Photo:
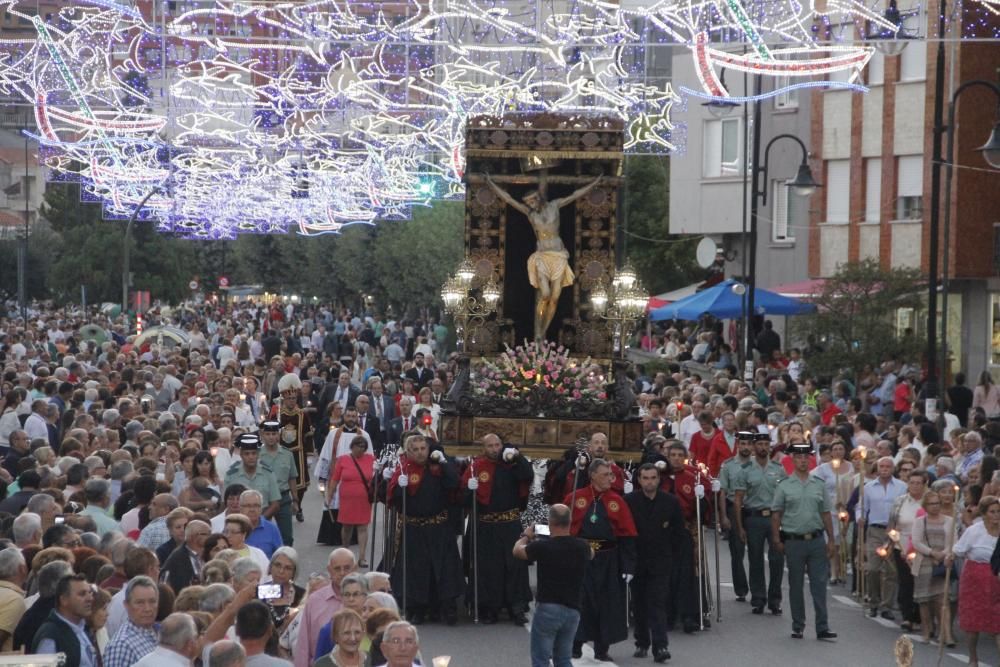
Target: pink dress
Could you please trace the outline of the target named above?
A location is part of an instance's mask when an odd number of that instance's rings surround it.
[[[330,479],[338,482],[339,506],[337,521],[345,525],[363,525],[369,523],[371,516],[371,506],[368,500],[367,483],[371,483],[375,457],[369,453],[365,453],[358,459],[352,459],[351,454],[342,455],[336,459],[333,473]]]

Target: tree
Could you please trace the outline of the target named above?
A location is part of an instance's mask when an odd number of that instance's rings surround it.
[[[893,318],[899,308],[912,308],[915,312],[922,307],[923,281],[919,269],[911,268],[882,269],[876,260],[869,259],[840,266],[836,274],[825,281],[820,294],[812,298],[818,309],[815,314],[792,318],[792,336],[810,342],[806,365],[814,375],[830,377],[845,368],[857,374],[866,363],[873,367],[889,358],[919,359],[924,345],[921,335],[910,330],[897,334]]]
[[[49,273],[54,254],[58,252],[61,245],[61,239],[43,219],[32,225],[28,245],[28,258],[26,288],[28,300],[49,299]],[[19,240],[15,238],[1,238],[0,243],[0,302],[17,300],[17,261]]]
[[[625,179],[625,236],[626,256],[632,263],[649,294],[657,294],[682,287],[702,278],[704,272],[698,268],[695,259],[695,249],[699,238],[669,234],[669,158],[658,156],[632,156],[626,158]]]

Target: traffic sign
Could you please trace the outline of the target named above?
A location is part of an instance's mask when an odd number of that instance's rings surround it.
[[[222,276],[221,278],[220,276],[218,283],[219,283],[219,287],[224,289],[229,287],[229,281],[228,277],[224,276]]]

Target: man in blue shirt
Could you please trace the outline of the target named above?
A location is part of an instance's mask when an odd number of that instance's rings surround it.
[[[869,616],[876,617],[881,609],[881,616],[890,620],[894,618],[891,608],[892,602],[891,597],[896,585],[896,575],[894,565],[888,558],[892,550],[887,530],[895,499],[907,492],[907,485],[893,476],[895,466],[891,457],[882,457],[876,462],[877,477],[866,483],[856,509],[857,525],[866,531],[865,582],[870,602]]]
[[[271,520],[262,518],[262,496],[257,490],[249,489],[241,494],[239,502],[240,512],[248,517],[252,525],[252,530],[245,540],[247,544],[258,548],[270,559],[274,552],[283,545],[280,532],[276,524]]]

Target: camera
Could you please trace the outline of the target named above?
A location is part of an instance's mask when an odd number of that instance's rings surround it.
[[[283,594],[281,584],[261,584],[257,586],[257,599],[267,601],[281,598]]]

